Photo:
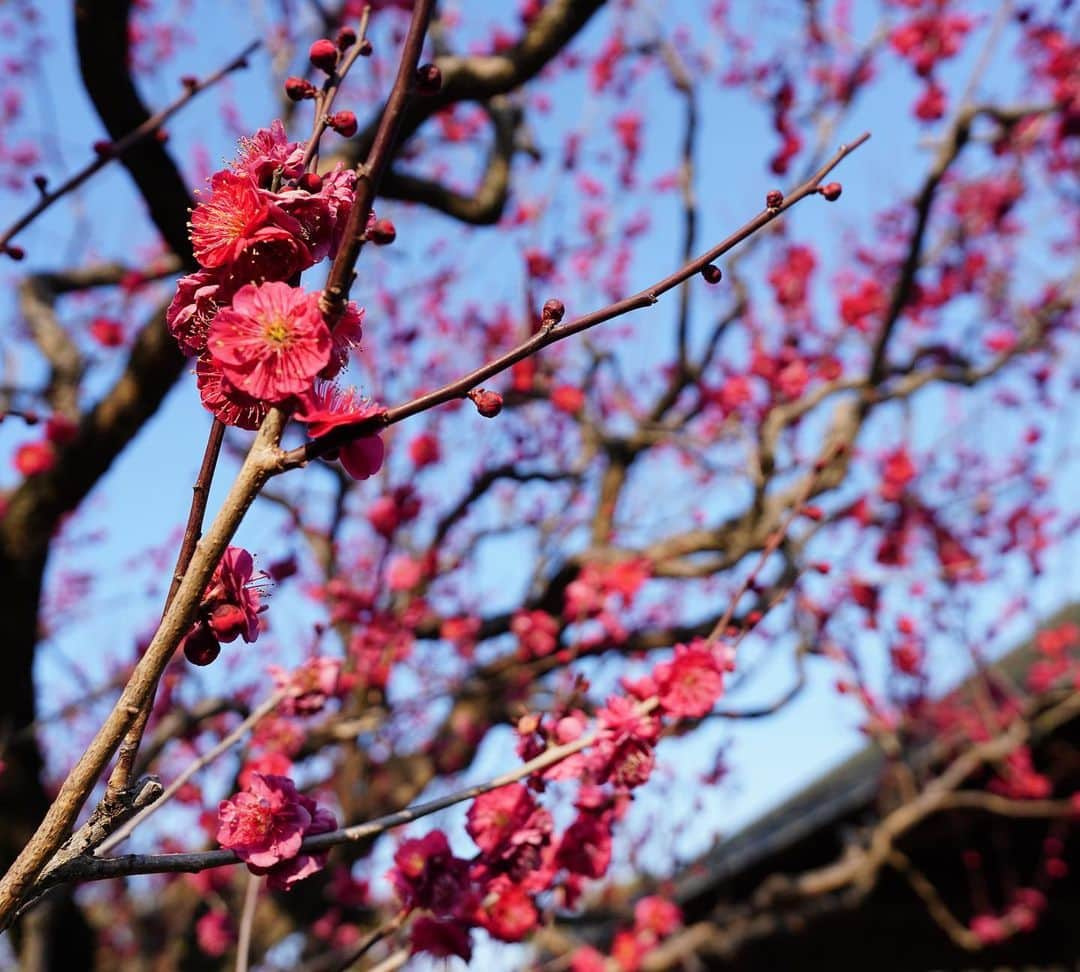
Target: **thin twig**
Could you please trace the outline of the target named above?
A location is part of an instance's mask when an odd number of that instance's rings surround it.
[[[402,926],[409,914],[408,910],[401,910],[391,920],[373,930],[352,947],[340,950],[304,966],[302,972],[345,972],[364,956],[377,944],[397,932]]]
[[[239,724],[208,751],[189,763],[161,794],[156,801],[145,808],[119,828],[95,849],[95,856],[102,856],[122,842],[141,824],[169,801],[198,771],[211,763],[237,743],[250,729],[275,709],[288,694],[287,690],[283,689],[274,693],[255,709]]]
[[[374,434],[405,419],[462,397],[471,389],[552,344],[633,311],[654,305],[662,295],[687,280],[806,197],[816,193],[821,182],[843,159],[870,138],[868,131],[840,148],[813,176],[790,193],[781,206],[765,209],[721,242],[650,287],[598,310],[562,324],[542,327],[529,338],[501,356],[438,389],[351,425],[341,425],[319,439],[283,453],[274,474],[302,466],[335,450],[356,438]]]
[[[371,10],[370,5],[364,5],[357,33],[357,40],[336,70],[326,80],[315,101],[315,116],[312,133],[305,147],[302,163],[303,168],[307,171],[314,171],[318,160],[318,152],[321,139],[329,124],[329,113],[338,94],[342,83],[358,57],[362,56]]]
[[[403,116],[414,92],[416,71],[427,28],[434,9],[435,0],[416,0],[393,87],[380,119],[373,143],[364,164],[358,168],[355,197],[344,232],[343,240],[331,267],[321,301],[324,312],[332,321],[341,315],[347,301],[356,263],[366,238],[367,225],[373,203],[398,141]]]
[[[202,528],[209,497],[209,493],[224,437],[224,424],[215,418],[211,426],[198,475],[192,488],[193,496],[184,535],[178,555],[165,605],[166,612],[173,600],[189,565],[202,532]]]
[[[255,915],[260,888],[264,877],[260,875],[251,874],[246,885],[243,907],[239,929],[235,968],[236,972],[247,972],[249,966],[251,942]]]
[[[887,861],[890,866],[904,877],[912,889],[923,902],[930,916],[955,944],[966,951],[978,951],[983,945],[982,940],[954,916],[941,897],[933,883],[918,869],[914,866],[906,855],[895,849],[889,854]]]
[[[193,487],[193,495],[184,534],[164,608],[167,611],[189,566],[202,530],[211,485],[220,453],[225,425],[215,417],[209,432],[200,469]],[[109,778],[103,803],[115,802],[129,784],[132,771],[153,704],[152,693],[126,734],[119,750],[116,764]]]
[[[535,758],[489,780],[360,824],[309,837],[302,844],[300,853],[321,852],[342,844],[369,840],[391,829],[402,826],[488,792],[516,782],[543,771],[592,745],[598,737],[598,730],[594,730],[571,742],[550,748]],[[231,849],[201,852],[151,855],[129,855],[112,858],[76,858],[51,872],[34,892],[41,893],[56,884],[68,881],[93,881],[134,874],[196,872],[237,862],[239,858]],[[642,715],[653,711],[658,703],[655,698],[638,704],[637,709]]]
[[[110,145],[108,151],[100,155],[54,189],[43,193],[40,199],[21,217],[0,235],[0,252],[6,252],[10,241],[60,198],[74,190],[111,162],[125,154],[131,147],[159,130],[172,116],[197,95],[215,84],[230,73],[246,67],[248,57],[261,45],[261,41],[253,41],[223,67],[205,77],[185,85],[185,92],[169,105],[146,120],[133,130]]]
[[[400,949],[393,953],[377,965],[372,967],[368,972],[395,972],[403,966],[408,960],[410,953],[408,949]]]

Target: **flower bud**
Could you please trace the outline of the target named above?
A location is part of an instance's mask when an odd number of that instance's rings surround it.
[[[199,83],[198,78],[193,75],[184,75],[180,78],[180,82],[183,87],[190,92],[196,91]]]
[[[24,259],[25,255],[25,250],[20,246],[8,244],[5,248],[4,251],[8,257],[15,261],[20,261]]]
[[[365,37],[360,43],[358,50],[359,55],[365,57],[370,57],[373,51],[373,47],[370,40]]]
[[[388,538],[397,530],[401,523],[397,505],[392,496],[382,496],[373,501],[368,508],[367,517],[373,528],[382,536]]]
[[[770,209],[776,209],[782,207],[784,200],[784,196],[782,192],[774,189],[768,192],[766,198],[766,207]]]
[[[309,49],[309,59],[312,65],[328,74],[332,74],[335,70],[338,62],[338,48],[330,39],[322,38],[314,42]]]
[[[434,64],[428,63],[417,67],[416,78],[417,91],[423,95],[431,95],[437,93],[441,87],[442,81],[440,69]]]
[[[709,264],[701,269],[701,275],[708,284],[713,285],[719,283],[722,278],[722,272],[720,268],[714,264]]]
[[[481,388],[468,391],[468,396],[474,403],[479,414],[486,418],[493,418],[499,414],[503,405],[503,398],[499,393]]]
[[[302,190],[312,194],[317,194],[321,190],[323,183],[323,179],[318,173],[312,172],[305,172],[297,181],[297,186]]]
[[[369,227],[367,235],[369,240],[376,245],[382,246],[392,244],[396,238],[396,229],[391,220],[383,218],[377,220]]]
[[[831,182],[819,188],[819,191],[824,198],[829,201],[834,201],[839,198],[842,192],[842,185],[838,182]]]
[[[342,110],[327,117],[327,124],[339,134],[346,138],[355,135],[358,128],[358,123],[355,115],[352,111]]]
[[[211,630],[199,621],[184,638],[182,643],[184,654],[190,663],[199,666],[205,666],[210,664],[220,655],[220,645]]]
[[[93,143],[92,148],[95,153],[101,157],[108,157],[112,155],[114,151],[114,143],[108,140],[98,140]]]
[[[43,174],[38,173],[34,175],[32,180],[35,186],[42,195],[45,195],[47,191],[47,177]]]
[[[45,432],[46,438],[55,445],[62,446],[70,444],[77,437],[78,427],[74,421],[62,415],[55,414],[47,419]]]
[[[544,324],[557,325],[563,318],[565,314],[565,307],[562,301],[554,298],[545,301],[542,311],[542,321]]]
[[[47,472],[56,464],[56,450],[52,443],[47,441],[37,441],[24,444],[17,449],[14,455],[14,467],[21,475],[29,477]],[[28,417],[24,415],[24,419],[30,424]]]
[[[351,27],[345,26],[338,31],[336,39],[338,49],[343,52],[356,43],[357,37],[355,30]]]
[[[309,81],[301,77],[290,76],[284,83],[284,87],[286,95],[289,99],[295,102],[307,99],[312,99],[316,97],[317,91],[314,85]]]

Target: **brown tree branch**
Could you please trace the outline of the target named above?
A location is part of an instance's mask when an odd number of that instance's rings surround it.
[[[306,838],[300,852],[320,852],[342,844],[364,842],[389,830],[399,827],[543,771],[591,746],[596,740],[599,731],[593,730],[571,742],[548,748],[545,752],[513,769],[498,775],[483,783],[463,788],[438,798],[388,814],[373,820]],[[130,855],[112,858],[82,857],[52,871],[34,891],[41,893],[58,883],[70,881],[94,881],[124,875],[158,873],[193,873],[215,867],[238,862],[239,858],[230,849],[204,852],[151,855]],[[653,701],[638,704],[643,714],[653,710],[657,703]]]
[[[282,454],[278,473],[302,466],[357,438],[372,434],[422,412],[465,396],[468,391],[550,345],[633,311],[652,306],[661,296],[684,282],[805,198],[816,193],[821,182],[844,158],[869,139],[869,133],[864,133],[850,143],[842,146],[813,176],[786,196],[781,206],[765,209],[721,242],[650,287],[598,310],[561,324],[549,323],[511,350],[466,375],[435,390],[352,425],[342,425],[315,441]]]
[[[85,88],[110,137],[114,142],[139,129],[150,117],[138,94],[130,73],[128,24],[131,0],[77,0],[75,7],[76,38],[80,70]],[[150,217],[172,252],[180,258],[185,267],[194,267],[191,245],[187,233],[187,218],[193,201],[175,164],[158,139],[142,139],[133,143],[120,160],[134,180],[147,206]]]
[[[402,142],[408,140],[425,121],[444,109],[464,101],[487,102],[498,95],[505,95],[527,83],[560,53],[603,5],[605,0],[551,0],[541,10],[516,45],[501,54],[438,57],[435,62],[441,72],[442,84],[439,92],[409,105],[402,118],[399,136]],[[372,121],[352,143],[353,159],[358,162],[367,156],[375,142],[378,121]]]
[[[330,269],[322,299],[323,310],[335,320],[345,308],[354,275],[354,269],[366,237],[367,226],[373,203],[400,139],[405,114],[416,93],[416,72],[426,32],[434,7],[434,0],[416,0],[393,88],[379,119],[371,145],[364,162],[357,170],[355,196],[343,234],[343,239]]]
[[[153,639],[136,666],[115,707],[63,783],[56,798],[36,832],[0,882],[0,928],[7,928],[22,900],[68,832],[110,757],[151,697],[171,656],[193,619],[202,592],[243,517],[273,470],[280,466],[280,440],[287,418],[276,408],[266,418],[212,526],[197,547],[193,559]],[[340,283],[351,275],[373,199],[394,147],[401,114],[407,102],[433,0],[418,0],[413,11],[395,84],[368,165],[358,179],[357,201],[350,214],[349,235],[331,271],[331,279]],[[347,288],[329,293],[344,298]]]
[[[484,107],[492,122],[492,141],[481,177],[471,192],[467,194],[454,190],[436,180],[422,177],[394,168],[387,173],[380,192],[382,198],[413,202],[429,207],[463,223],[479,226],[494,225],[501,218],[510,194],[511,167],[514,156],[520,149],[518,142],[522,115],[521,108],[502,95],[485,102]]]
[[[892,289],[888,306],[874,341],[867,377],[867,386],[876,387],[888,370],[887,361],[888,346],[896,325],[911,297],[922,259],[931,210],[944,177],[970,140],[972,127],[977,118],[984,115],[1004,123],[1003,119],[1013,119],[1012,123],[1040,110],[1031,106],[1019,106],[1011,108],[982,105],[967,105],[960,110],[939,147],[932,165],[914,202],[915,222],[898,278]]]

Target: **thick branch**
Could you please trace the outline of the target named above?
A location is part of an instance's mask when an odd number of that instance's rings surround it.
[[[495,96],[509,93],[535,77],[553,58],[559,54],[603,4],[605,0],[553,0],[544,6],[517,44],[505,52],[495,55],[445,56],[435,59],[443,78],[439,93],[408,105],[401,122],[400,139],[405,142],[429,118],[452,105],[465,101],[487,102]],[[357,162],[367,156],[375,142],[377,123],[373,121],[355,140],[354,158]]]
[[[414,175],[392,168],[384,179],[380,195],[384,198],[420,203],[462,222],[473,225],[494,225],[501,217],[509,197],[512,159],[517,149],[518,130],[521,122],[521,109],[503,97],[497,97],[484,106],[492,121],[493,139],[481,178],[470,194],[459,192],[435,180]]]
[[[130,72],[128,25],[131,0],[79,0],[75,6],[76,37],[81,74],[86,90],[111,138],[116,141],[141,127],[150,117],[135,88]],[[192,201],[176,165],[157,139],[143,139],[132,144],[121,159],[139,188],[152,220],[171,250],[188,266],[195,266],[187,233],[187,220]]]

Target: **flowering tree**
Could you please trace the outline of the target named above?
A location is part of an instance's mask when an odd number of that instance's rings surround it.
[[[33,4],[12,4],[0,162],[15,218],[0,238],[18,294],[2,385],[8,472],[0,514],[8,674],[1,687],[0,914],[14,950],[42,967],[247,967],[250,961],[398,967],[414,953],[470,959],[476,949],[529,940],[574,970],[664,968],[683,918],[662,886],[615,894],[664,838],[656,820],[638,814],[674,752],[695,771],[679,781],[686,811],[724,776],[715,725],[776,715],[823,686],[898,767],[927,738],[939,740],[936,761],[913,770],[902,806],[828,873],[827,888],[866,888],[901,861],[903,835],[989,773],[990,813],[1031,815],[1067,832],[1077,805],[1029,747],[1041,719],[1070,719],[1077,707],[1079,634],[1067,624],[1043,633],[1038,664],[1017,683],[994,673],[999,644],[1061,595],[1073,443],[1060,416],[1074,392],[1080,51],[1057,4],[967,6],[942,0],[779,4],[776,25],[756,23],[754,5],[531,0],[511,10],[405,2],[283,4],[254,24],[258,42],[196,76],[222,11],[182,5],[76,0],[74,56],[104,134],[76,171],[19,94],[28,79],[58,73],[65,47]],[[944,934],[972,952],[1033,930],[1040,910],[1031,893],[984,905],[927,898]],[[137,463],[138,498],[155,530],[125,564],[98,546],[98,520],[118,458]],[[536,934],[604,900],[626,902],[611,944]],[[100,170],[115,176],[101,221],[90,218],[62,258],[46,227],[79,218]],[[188,514],[162,504],[170,462],[194,463],[204,449]],[[181,95],[152,115],[138,92],[179,76]],[[1058,837],[1035,866],[1050,892],[1066,846]],[[950,680],[975,670],[980,692],[940,697]],[[779,688],[768,670],[780,661],[794,674]],[[166,132],[201,111],[189,138]]]

